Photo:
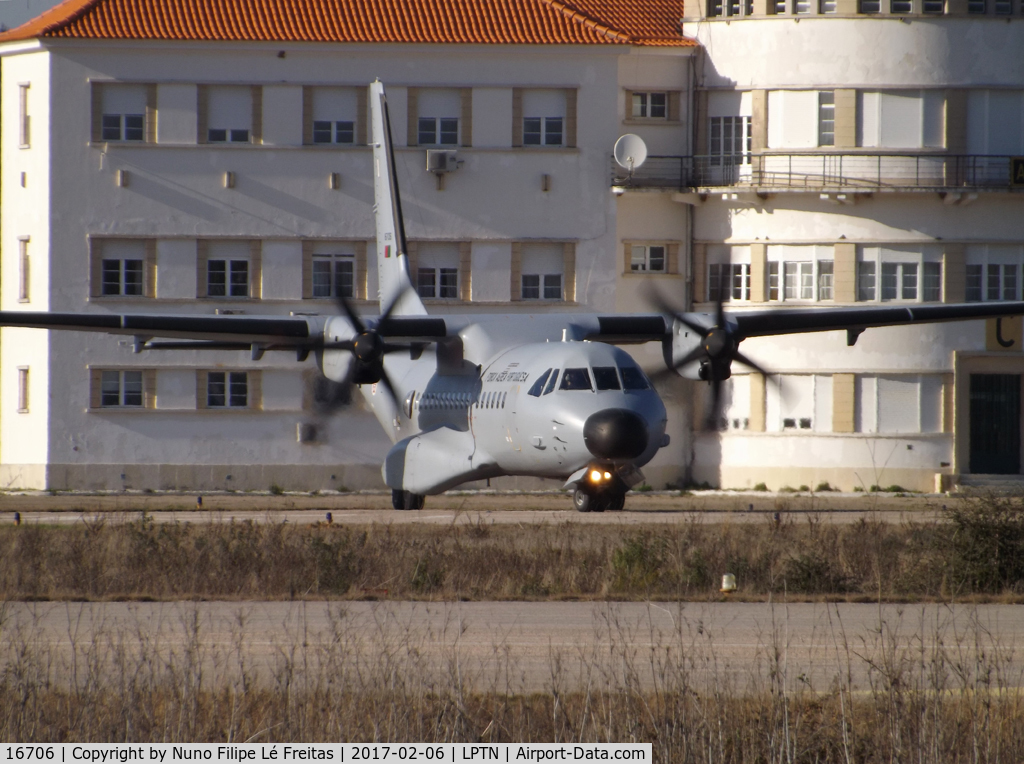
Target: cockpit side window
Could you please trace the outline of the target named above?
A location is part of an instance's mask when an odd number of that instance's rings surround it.
[[[548,369],[539,377],[537,379],[528,391],[528,395],[539,398],[542,393],[545,384],[552,370]]]
[[[593,367],[594,378],[596,385],[598,391],[611,390],[621,390],[617,369],[613,366],[608,367]]]
[[[549,379],[546,387],[543,394],[546,395],[550,394],[555,388],[558,378],[560,370],[556,368],[553,371]]]
[[[625,390],[645,390],[650,389],[650,384],[643,372],[639,367],[631,366],[623,366],[621,369],[623,384]]]
[[[567,368],[564,373],[559,389],[568,391],[579,390],[593,391],[589,371],[586,367],[582,368]]]

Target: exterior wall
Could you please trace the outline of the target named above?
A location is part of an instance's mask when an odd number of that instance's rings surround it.
[[[279,58],[279,45],[52,42],[51,52],[7,54],[4,64],[4,252],[11,253],[11,225],[31,205],[42,226],[33,285],[43,301],[30,307],[66,311],[187,313],[229,310],[255,314],[334,311],[331,301],[304,299],[303,242],[371,241],[374,236],[370,147],[303,145],[303,88],[320,85],[364,86],[377,77],[386,82],[408,235],[411,240],[469,242],[470,300],[431,304],[436,312],[509,311],[512,242],[555,240],[575,243],[575,272],[565,276],[570,309],[613,310],[622,273],[618,210],[606,183],[610,148],[623,129],[622,57],[639,62],[642,84],[684,90],[689,76],[680,61],[692,52],[646,56],[594,45],[520,49],[512,46],[292,46]],[[163,488],[380,487],[379,466],[390,444],[372,416],[356,404],[319,425],[327,433],[314,444],[298,443],[296,426],[311,419],[302,406],[305,377],[313,365],[273,351],[256,363],[245,353],[170,351],[133,353],[130,338],[54,333],[4,329],[0,369],[0,482],[19,487]],[[472,146],[458,148],[461,167],[439,183],[425,168],[425,149],[408,146],[406,126],[416,90],[434,87],[471,88]],[[39,126],[52,125],[53,145],[33,144],[32,161],[45,162],[32,204],[24,205],[11,178],[17,162],[10,160],[11,77],[42,60],[40,91],[54,112],[36,111]],[[132,143],[94,141],[92,83],[124,83],[156,84],[156,142]],[[520,87],[576,90],[575,146],[560,148],[513,147],[513,91]],[[89,297],[97,241],[145,238],[155,259],[154,297]],[[251,127],[261,144],[204,144],[202,102],[216,85],[262,85],[262,119]],[[199,296],[204,251],[230,240],[256,241],[261,273],[248,300]],[[96,369],[146,369],[156,377],[153,407],[133,410],[95,408],[90,397],[90,377]],[[244,411],[200,409],[194,369],[262,372],[261,400]],[[33,403],[30,415],[13,414],[17,365],[32,366]],[[688,130],[683,116],[662,128],[666,150],[679,151]],[[672,458],[650,472],[661,483],[678,481],[682,466]],[[365,262],[367,303],[376,303],[376,266],[371,246]],[[530,302],[514,308],[528,312],[566,309],[566,303]],[[12,257],[4,256],[4,307],[10,306]],[[681,242],[686,232],[673,220],[666,227]]]
[[[45,51],[31,51],[4,62],[0,95],[3,100],[0,157],[4,175],[0,200],[0,241],[3,255],[0,265],[0,307],[4,310],[46,310],[50,308],[52,283],[47,265],[47,255],[52,241],[51,206],[48,192],[51,169],[51,57]],[[51,413],[50,350],[47,338],[29,330],[8,328],[0,331],[0,400],[8,402],[0,414],[0,462],[20,464],[17,478],[0,479],[0,485],[16,484],[20,479],[36,482],[42,474],[52,439],[57,435],[48,426]],[[29,141],[23,147],[20,143],[19,87],[28,84]],[[21,299],[21,248],[23,239],[28,247],[29,273],[27,299]],[[28,369],[28,410],[19,413],[19,372]]]

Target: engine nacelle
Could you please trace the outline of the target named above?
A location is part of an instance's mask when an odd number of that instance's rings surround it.
[[[675,369],[675,364],[686,356],[701,344],[702,338],[699,334],[679,321],[674,319],[671,336],[663,341],[663,354],[666,365],[670,368],[674,368],[679,375],[685,378],[697,380],[704,379],[701,375],[700,371],[702,364],[701,360],[696,360],[679,368]],[[689,314],[688,316],[695,320],[706,320],[709,326],[713,323],[710,316],[699,314]]]
[[[317,353],[317,364],[325,377],[336,382],[343,382],[348,381],[353,372],[354,358],[351,351],[339,349],[326,349]],[[324,338],[326,343],[352,340],[356,335],[356,330],[344,316],[333,316],[326,321],[324,332]]]

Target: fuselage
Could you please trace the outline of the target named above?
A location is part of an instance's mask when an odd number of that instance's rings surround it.
[[[390,355],[384,360],[399,403],[398,410],[380,385],[362,385],[361,391],[394,442],[443,428],[462,433],[467,452],[466,479],[512,474],[564,479],[590,464],[639,467],[650,461],[664,442],[667,415],[661,399],[630,355],[617,347],[595,342],[564,341],[523,344],[504,349],[482,364],[464,363],[441,374],[444,361],[428,349],[415,361],[402,352]]]

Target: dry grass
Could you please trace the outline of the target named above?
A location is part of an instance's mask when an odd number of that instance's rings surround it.
[[[652,742],[659,762],[914,762],[918,764],[969,762],[1019,762],[1024,760],[1024,695],[1009,652],[975,618],[965,632],[953,633],[941,619],[915,633],[899,633],[901,625],[881,618],[867,645],[846,634],[836,606],[829,609],[830,679],[820,687],[807,678],[791,653],[784,607],[759,645],[761,660],[745,675],[732,672],[705,626],[680,617],[673,632],[657,634],[654,647],[637,647],[636,633],[616,619],[614,608],[599,627],[604,638],[570,652],[551,652],[545,692],[525,693],[507,645],[494,644],[496,660],[487,672],[471,670],[462,660],[455,640],[438,660],[427,656],[419,637],[382,617],[370,634],[357,633],[341,608],[336,608],[325,639],[312,639],[297,617],[293,633],[284,635],[268,664],[258,667],[249,646],[244,614],[239,615],[228,646],[209,644],[198,612],[183,608],[183,639],[165,645],[142,624],[106,628],[90,641],[77,637],[76,620],[90,605],[71,605],[70,656],[37,640],[38,623],[8,619],[0,641],[0,741],[144,742],[401,741],[452,742]],[[374,646],[369,652],[355,646],[361,640]]]
[[[676,526],[556,525],[492,525],[479,521],[449,525],[300,526],[274,523],[156,524],[147,519],[111,524],[100,519],[72,526],[0,527],[0,598],[9,600],[238,598],[245,599],[392,597],[406,599],[511,599],[584,598],[698,600],[716,596],[722,573],[733,572],[739,580],[738,598],[761,598],[784,591],[791,597],[840,597],[863,600],[952,599],[984,594],[1014,601],[1024,596],[1024,513],[1019,502],[993,499],[953,509],[942,522],[898,524],[866,520],[850,525],[830,524],[814,514],[806,519],[711,525],[694,516]]]

